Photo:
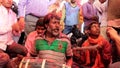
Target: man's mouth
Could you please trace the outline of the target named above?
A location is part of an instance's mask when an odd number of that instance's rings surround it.
[[[58,32],[60,30],[58,29],[54,29],[55,32]]]

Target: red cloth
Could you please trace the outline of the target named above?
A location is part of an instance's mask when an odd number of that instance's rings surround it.
[[[85,47],[92,45],[98,45],[104,47],[102,46],[106,46],[105,42],[104,44],[105,40],[102,36],[100,36],[96,39],[94,39],[90,37],[84,42],[82,46]],[[104,68],[104,65],[101,59],[101,57],[99,51],[97,49],[96,55],[96,59],[95,57],[94,64],[93,63],[92,68]],[[91,63],[90,59],[91,60],[90,56],[90,52],[91,51],[87,50],[85,52],[85,58],[86,62],[85,65],[89,65]],[[111,45],[106,45],[109,46]]]

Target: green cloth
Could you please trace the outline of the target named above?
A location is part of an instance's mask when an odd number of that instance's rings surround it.
[[[44,39],[39,39],[41,40],[36,40],[36,49],[37,51],[46,50],[51,50],[57,52],[66,53],[66,51],[68,43],[66,41],[62,41],[57,39],[52,42],[51,44],[47,44],[49,43]]]

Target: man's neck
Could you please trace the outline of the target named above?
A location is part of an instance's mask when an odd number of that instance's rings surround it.
[[[71,3],[70,1],[70,5],[73,7],[77,6],[76,5],[76,3]]]
[[[48,42],[50,45],[56,38],[56,37],[48,33],[46,33],[45,36],[45,38]]]
[[[91,38],[96,39],[100,36],[96,36],[90,35]]]
[[[5,9],[9,12],[11,8],[6,7],[3,5]]]
[[[10,9],[8,8],[6,8],[8,11],[9,13]]]

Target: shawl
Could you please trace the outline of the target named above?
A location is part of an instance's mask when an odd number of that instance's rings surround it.
[[[101,42],[105,39],[101,36],[100,36],[96,39],[92,39],[94,38],[88,37],[88,38],[83,44],[82,46],[85,47],[92,45],[97,45],[102,46],[103,42]],[[104,68],[104,65],[101,60],[101,57],[98,50],[97,49],[97,54],[93,65],[92,68]],[[90,60],[90,54],[89,50],[87,50],[85,51],[85,55],[86,59],[85,57],[86,62],[85,65],[87,65],[91,63]]]

